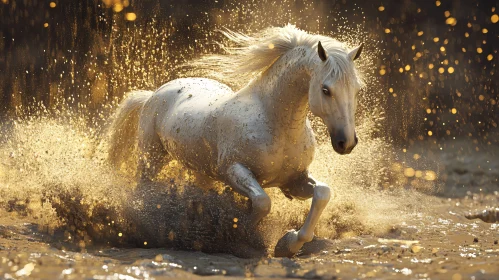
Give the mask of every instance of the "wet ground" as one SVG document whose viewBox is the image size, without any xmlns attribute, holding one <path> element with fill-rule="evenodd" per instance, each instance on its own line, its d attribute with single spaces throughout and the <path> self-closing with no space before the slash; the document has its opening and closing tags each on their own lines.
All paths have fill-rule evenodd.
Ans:
<svg viewBox="0 0 499 280">
<path fill-rule="evenodd" d="M 84 253 L 77 251 L 71 243 L 58 241 L 63 236 L 41 234 L 37 229 L 36 223 L 18 218 L 16 214 L 3 213 L 0 223 L 0 276 L 6 279 L 28 277 L 51 279 L 61 278 L 76 279 L 88 278 L 99 279 L 133 279 L 154 278 L 158 279 L 172 277 L 191 279 L 207 276 L 217 278 L 223 275 L 229 277 L 254 277 L 346 279 L 358 278 L 413 279 L 495 279 L 499 276 L 499 224 L 466 219 L 463 214 L 472 209 L 485 207 L 499 202 L 499 193 L 487 195 L 474 195 L 460 199 L 428 198 L 435 201 L 435 206 L 426 213 L 422 213 L 411 220 L 397 226 L 383 237 L 359 236 L 335 240 L 317 240 L 308 245 L 300 256 L 291 259 L 266 257 L 255 259 L 243 259 L 225 254 L 211 254 L 163 249 L 90 248 Z"/>
<path fill-rule="evenodd" d="M 440 192 L 420 197 L 425 207 L 414 212 L 401 222 L 393 224 L 390 230 L 378 234 L 358 235 L 345 233 L 338 239 L 317 239 L 306 246 L 296 258 L 273 258 L 270 250 L 266 256 L 246 259 L 227 254 L 207 254 L 202 252 L 155 248 L 131 248 L 100 245 L 87 246 L 83 251 L 64 230 L 48 231 L 39 225 L 40 221 L 32 216 L 24 214 L 17 204 L 8 209 L 0 209 L 0 279 L 19 279 L 26 278 L 49 279 L 63 278 L 74 279 L 147 279 L 180 278 L 184 279 L 217 278 L 262 277 L 266 278 L 351 279 L 377 278 L 390 279 L 499 279 L 499 223 L 487 223 L 478 219 L 468 220 L 464 215 L 470 211 L 481 210 L 499 205 L 498 161 L 494 156 L 497 147 L 490 147 L 478 153 L 474 147 L 471 152 L 464 149 L 468 147 L 466 142 L 456 142 L 455 146 L 450 145 L 444 148 L 454 152 L 430 152 L 442 150 L 416 147 L 404 152 L 406 159 L 402 155 L 400 165 L 411 166 L 436 164 L 440 170 L 441 185 Z M 421 159 L 414 157 L 415 152 L 421 154 Z"/>
</svg>

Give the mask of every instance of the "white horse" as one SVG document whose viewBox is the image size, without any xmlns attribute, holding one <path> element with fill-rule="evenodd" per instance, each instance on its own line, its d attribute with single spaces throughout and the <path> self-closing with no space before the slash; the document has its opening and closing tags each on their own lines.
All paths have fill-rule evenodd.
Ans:
<svg viewBox="0 0 499 280">
<path fill-rule="evenodd" d="M 255 225 L 271 211 L 271 201 L 264 188 L 279 186 L 286 196 L 303 200 L 313 197 L 311 209 L 301 230 L 288 232 L 279 241 L 275 249 L 275 256 L 292 256 L 297 253 L 304 243 L 313 240 L 315 227 L 323 210 L 330 199 L 331 193 L 329 186 L 312 178 L 308 173 L 308 168 L 314 157 L 315 138 L 307 117 L 308 108 L 323 120 L 328 129 L 334 150 L 340 154 L 347 154 L 358 144 L 354 126 L 357 93 L 363 83 L 353 63 L 361 53 L 362 45 L 349 51 L 340 42 L 328 37 L 309 34 L 290 25 L 282 28 L 271 28 L 253 37 L 230 31 L 223 32 L 229 39 L 238 44 L 238 48 L 226 48 L 230 53 L 226 55 L 212 56 L 201 61 L 198 66 L 223 66 L 233 74 L 259 73 L 248 85 L 237 92 L 233 92 L 229 87 L 216 81 L 204 78 L 187 78 L 170 81 L 154 92 L 140 91 L 134 93 L 121 103 L 111 128 L 110 161 L 120 167 L 124 158 L 132 151 L 137 135 L 139 158 L 137 173 L 141 181 L 151 181 L 168 161 L 174 159 L 196 172 L 228 185 L 236 192 L 250 199 L 252 207 L 251 222 Z"/>
</svg>

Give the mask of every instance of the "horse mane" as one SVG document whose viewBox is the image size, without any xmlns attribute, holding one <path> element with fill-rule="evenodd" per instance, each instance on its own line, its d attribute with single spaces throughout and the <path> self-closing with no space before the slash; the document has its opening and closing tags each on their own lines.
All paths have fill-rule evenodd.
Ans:
<svg viewBox="0 0 499 280">
<path fill-rule="evenodd" d="M 283 55 L 294 48 L 303 46 L 307 49 L 306 55 L 311 64 L 317 62 L 317 45 L 319 40 L 331 59 L 328 59 L 324 75 L 333 75 L 348 82 L 353 80 L 362 85 L 362 81 L 355 68 L 347 55 L 348 51 L 344 44 L 332 38 L 326 36 L 310 34 L 289 24 L 283 27 L 270 27 L 252 36 L 226 29 L 220 31 L 229 41 L 232 46 L 219 44 L 226 54 L 206 55 L 192 62 L 187 65 L 198 69 L 197 70 L 228 83 L 235 80 L 249 80 L 256 75 L 263 72 L 274 64 Z"/>
</svg>

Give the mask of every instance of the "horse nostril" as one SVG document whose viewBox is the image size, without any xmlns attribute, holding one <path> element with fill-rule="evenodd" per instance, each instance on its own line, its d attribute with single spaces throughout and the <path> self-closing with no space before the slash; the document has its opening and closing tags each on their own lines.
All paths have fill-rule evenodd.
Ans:
<svg viewBox="0 0 499 280">
<path fill-rule="evenodd" d="M 339 150 L 344 151 L 346 147 L 346 142 L 344 141 L 340 141 L 337 143 Z"/>
</svg>

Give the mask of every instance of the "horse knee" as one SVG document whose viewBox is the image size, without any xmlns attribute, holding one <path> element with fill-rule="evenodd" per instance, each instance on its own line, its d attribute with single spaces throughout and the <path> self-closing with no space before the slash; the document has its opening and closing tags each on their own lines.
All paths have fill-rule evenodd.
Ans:
<svg viewBox="0 0 499 280">
<path fill-rule="evenodd" d="M 264 193 L 253 198 L 252 201 L 252 208 L 255 213 L 262 217 L 266 216 L 270 213 L 271 209 L 271 201 L 268 195 Z"/>
<path fill-rule="evenodd" d="M 314 198 L 320 206 L 325 207 L 329 201 L 331 197 L 331 192 L 330 188 L 326 185 L 316 185 L 314 188 Z"/>
</svg>

